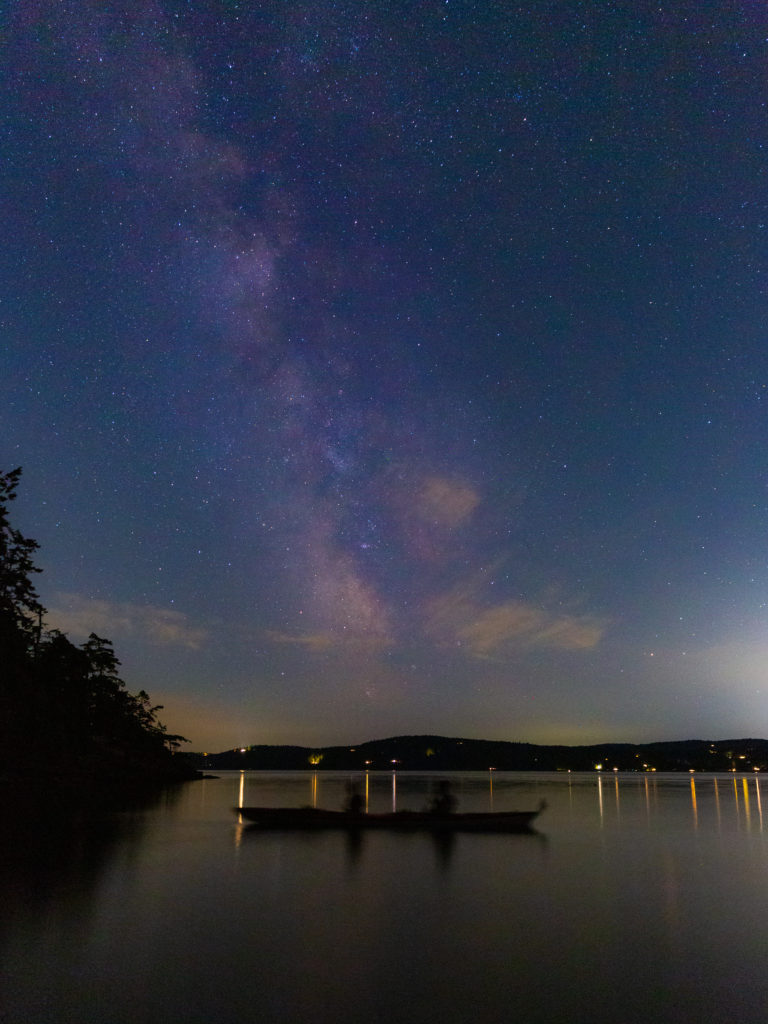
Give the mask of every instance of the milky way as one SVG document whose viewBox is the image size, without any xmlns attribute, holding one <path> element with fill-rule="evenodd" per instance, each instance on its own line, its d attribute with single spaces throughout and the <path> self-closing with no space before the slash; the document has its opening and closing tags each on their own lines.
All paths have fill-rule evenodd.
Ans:
<svg viewBox="0 0 768 1024">
<path fill-rule="evenodd" d="M 146 688 L 197 750 L 258 742 L 352 742 L 404 731 L 543 741 L 634 740 L 765 733 L 768 470 L 766 315 L 766 20 L 753 5 L 726 3 L 717 11 L 610 4 L 201 3 L 65 4 L 38 1 L 17 9 L 9 32 L 4 222 L 0 453 L 5 469 L 24 466 L 17 525 L 40 541 L 40 591 L 50 622 L 79 641 L 92 631 L 113 638 L 130 689 Z"/>
</svg>

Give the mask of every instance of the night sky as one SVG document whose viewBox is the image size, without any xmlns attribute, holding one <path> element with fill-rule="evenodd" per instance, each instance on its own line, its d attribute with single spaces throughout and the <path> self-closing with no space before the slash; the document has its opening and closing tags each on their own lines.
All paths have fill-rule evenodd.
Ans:
<svg viewBox="0 0 768 1024">
<path fill-rule="evenodd" d="M 38 589 L 52 625 L 79 643 L 92 631 L 113 640 L 129 690 L 148 689 L 170 731 L 189 736 L 192 750 L 218 750 L 247 743 L 339 744 L 411 732 L 565 743 L 768 736 L 768 14 L 760 3 L 537 0 L 525 4 L 426 0 L 119 2 L 30 0 L 14 5 L 4 43 L 0 304 L 0 469 L 24 468 L 14 525 L 40 542 Z"/>
</svg>

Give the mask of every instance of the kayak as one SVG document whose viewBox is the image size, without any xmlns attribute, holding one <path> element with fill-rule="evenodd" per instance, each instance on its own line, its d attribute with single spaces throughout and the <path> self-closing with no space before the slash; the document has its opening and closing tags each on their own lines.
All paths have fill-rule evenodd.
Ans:
<svg viewBox="0 0 768 1024">
<path fill-rule="evenodd" d="M 343 829 L 352 830 L 391 829 L 405 831 L 505 833 L 529 832 L 533 823 L 543 809 L 542 805 L 537 810 L 494 812 L 445 813 L 426 811 L 402 811 L 370 814 L 305 807 L 295 808 L 239 807 L 232 810 L 251 825 L 267 829 L 311 830 L 322 829 Z"/>
</svg>

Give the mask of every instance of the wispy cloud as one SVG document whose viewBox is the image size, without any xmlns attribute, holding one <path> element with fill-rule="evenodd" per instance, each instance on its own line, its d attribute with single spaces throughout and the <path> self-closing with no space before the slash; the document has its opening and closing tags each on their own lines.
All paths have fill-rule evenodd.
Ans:
<svg viewBox="0 0 768 1024">
<path fill-rule="evenodd" d="M 424 562 L 443 562 L 453 555 L 459 536 L 466 540 L 466 528 L 481 502 L 481 495 L 468 481 L 455 476 L 451 477 L 424 471 L 420 468 L 404 462 L 390 467 L 381 480 L 381 499 L 390 514 L 392 524 L 410 556 Z"/>
<path fill-rule="evenodd" d="M 204 628 L 192 625 L 185 614 L 176 610 L 155 606 L 93 599 L 74 593 L 59 593 L 56 598 L 54 606 L 48 610 L 46 621 L 48 626 L 79 638 L 87 637 L 91 632 L 111 638 L 131 636 L 140 638 L 161 646 L 178 646 L 196 650 L 203 646 L 209 632 Z"/>
<path fill-rule="evenodd" d="M 430 476 L 425 481 L 417 496 L 416 509 L 421 517 L 448 529 L 454 529 L 470 517 L 480 502 L 480 497 L 472 487 L 462 482 L 438 476 Z"/>
<path fill-rule="evenodd" d="M 490 656 L 509 646 L 534 646 L 575 650 L 592 648 L 598 644 L 603 632 L 603 625 L 593 618 L 557 615 L 521 602 L 509 602 L 480 612 L 473 620 L 466 623 L 457 630 L 457 636 L 477 656 Z"/>
<path fill-rule="evenodd" d="M 593 616 L 556 613 L 522 601 L 511 601 L 489 607 L 480 606 L 469 591 L 459 589 L 434 599 L 426 608 L 425 629 L 427 634 L 440 643 L 454 645 L 479 658 L 500 657 L 515 650 L 542 648 L 569 650 L 586 650 L 598 646 L 605 628 L 605 622 Z"/>
</svg>

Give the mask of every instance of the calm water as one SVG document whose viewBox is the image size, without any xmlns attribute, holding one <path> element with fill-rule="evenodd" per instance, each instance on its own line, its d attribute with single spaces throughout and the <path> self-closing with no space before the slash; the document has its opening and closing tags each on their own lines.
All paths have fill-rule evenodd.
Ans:
<svg viewBox="0 0 768 1024">
<path fill-rule="evenodd" d="M 459 835 L 446 845 L 427 835 L 369 833 L 354 843 L 345 835 L 256 833 L 240 826 L 230 808 L 239 803 L 340 807 L 349 775 L 250 773 L 191 783 L 146 812 L 122 815 L 92 831 L 77 830 L 39 848 L 27 838 L 3 873 L 0 913 L 0 1022 L 103 1024 L 123 1022 L 313 1022 L 317 1024 L 353 1022 L 585 1022 L 733 1022 L 763 1024 L 768 1017 L 768 780 L 729 776 L 467 774 L 453 777 L 461 809 L 514 809 L 549 802 L 535 835 Z M 424 806 L 434 780 L 425 775 L 370 773 L 366 792 L 370 810 Z"/>
</svg>

